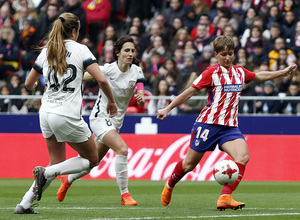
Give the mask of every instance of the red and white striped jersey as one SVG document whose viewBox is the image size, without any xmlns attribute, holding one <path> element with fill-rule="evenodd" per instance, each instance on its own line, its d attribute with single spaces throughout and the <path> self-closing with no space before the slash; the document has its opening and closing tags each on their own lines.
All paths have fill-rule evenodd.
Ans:
<svg viewBox="0 0 300 220">
<path fill-rule="evenodd" d="M 203 87 L 207 89 L 208 93 L 207 105 L 203 108 L 195 122 L 200 122 L 210 124 L 214 124 L 238 127 L 238 105 L 243 85 L 243 83 L 247 83 L 255 77 L 255 73 L 248 70 L 241 66 L 236 66 L 232 65 L 232 68 L 229 70 L 217 64 L 209 67 L 193 82 L 192 86 L 198 88 L 200 91 Z"/>
</svg>

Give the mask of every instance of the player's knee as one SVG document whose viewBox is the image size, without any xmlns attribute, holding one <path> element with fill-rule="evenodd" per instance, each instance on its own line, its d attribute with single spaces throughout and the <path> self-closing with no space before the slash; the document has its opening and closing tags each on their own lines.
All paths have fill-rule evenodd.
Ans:
<svg viewBox="0 0 300 220">
<path fill-rule="evenodd" d="M 97 166 L 99 162 L 98 159 L 98 155 L 96 155 L 94 156 L 90 158 L 89 157 L 90 167 L 91 169 L 96 166 Z"/>
<path fill-rule="evenodd" d="M 240 163 L 244 165 L 246 165 L 249 161 L 249 155 L 247 154 L 248 155 L 243 155 L 236 160 L 236 162 Z"/>
<path fill-rule="evenodd" d="M 185 172 L 189 172 L 193 170 L 196 166 L 197 164 L 196 165 L 192 163 L 184 163 L 183 162 L 182 167 Z"/>
<path fill-rule="evenodd" d="M 118 147 L 118 150 L 117 148 L 115 153 L 120 155 L 127 156 L 128 154 L 128 147 L 125 145 L 121 145 L 123 146 Z"/>
</svg>

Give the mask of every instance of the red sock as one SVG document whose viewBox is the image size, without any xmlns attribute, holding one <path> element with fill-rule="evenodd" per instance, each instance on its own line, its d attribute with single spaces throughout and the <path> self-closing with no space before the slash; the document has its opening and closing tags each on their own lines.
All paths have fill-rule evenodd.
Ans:
<svg viewBox="0 0 300 220">
<path fill-rule="evenodd" d="M 187 172 L 184 171 L 182 166 L 182 162 L 184 161 L 179 161 L 176 165 L 170 178 L 169 177 L 168 185 L 173 188 L 177 182 L 179 182 L 182 178 Z"/>
<path fill-rule="evenodd" d="M 228 194 L 230 194 L 236 189 L 243 177 L 245 169 L 245 165 L 238 163 L 236 163 L 239 168 L 239 176 L 236 182 L 231 185 L 224 185 L 222 190 L 221 195 Z"/>
</svg>

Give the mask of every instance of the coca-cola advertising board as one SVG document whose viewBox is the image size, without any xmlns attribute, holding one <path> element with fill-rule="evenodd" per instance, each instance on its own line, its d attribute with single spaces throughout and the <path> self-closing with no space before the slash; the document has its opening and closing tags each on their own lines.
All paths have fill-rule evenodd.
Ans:
<svg viewBox="0 0 300 220">
<path fill-rule="evenodd" d="M 120 134 L 129 147 L 128 164 L 128 170 L 130 179 L 156 180 L 164 180 L 169 177 L 176 163 L 184 158 L 189 146 L 190 134 Z M 300 168 L 299 158 L 300 154 L 300 135 L 245 135 L 249 147 L 250 159 L 245 171 L 244 180 L 294 181 L 300 181 L 300 175 L 298 175 Z M 45 140 L 40 133 L 2 133 L 0 136 L 0 147 L 1 151 L 0 158 L 0 178 L 32 178 L 32 169 L 36 166 L 47 166 L 49 159 Z M 202 181 L 203 180 L 213 180 L 212 171 L 214 164 L 218 161 L 224 159 L 230 159 L 229 155 L 217 149 L 212 152 L 207 152 L 197 167 L 185 176 L 184 180 Z M 113 151 L 109 151 L 98 166 L 96 167 L 84 178 L 89 179 L 115 179 L 115 174 L 114 162 L 115 156 Z M 67 145 L 67 158 L 77 156 L 76 152 Z"/>
</svg>

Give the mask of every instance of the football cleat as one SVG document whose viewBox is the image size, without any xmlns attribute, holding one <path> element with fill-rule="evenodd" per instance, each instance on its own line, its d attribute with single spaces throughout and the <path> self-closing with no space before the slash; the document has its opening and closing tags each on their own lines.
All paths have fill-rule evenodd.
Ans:
<svg viewBox="0 0 300 220">
<path fill-rule="evenodd" d="M 130 193 L 125 193 L 121 195 L 121 205 L 128 206 L 133 206 L 137 205 L 137 202 L 131 197 Z"/>
<path fill-rule="evenodd" d="M 44 167 L 38 166 L 33 170 L 33 174 L 35 178 L 35 186 L 33 191 L 35 195 L 35 199 L 40 202 L 42 194 L 42 189 L 46 182 L 47 181 L 44 175 L 45 169 Z"/>
<path fill-rule="evenodd" d="M 164 206 L 168 206 L 169 202 L 170 204 L 172 194 L 173 188 L 169 188 L 167 184 L 168 183 L 168 179 L 165 184 L 164 188 L 161 195 L 161 202 Z"/>
<path fill-rule="evenodd" d="M 68 189 L 71 185 L 68 181 L 68 175 L 64 175 L 66 176 L 62 176 L 61 179 L 61 185 L 57 193 L 57 198 L 61 203 L 64 199 Z"/>
<path fill-rule="evenodd" d="M 243 209 L 241 208 L 245 207 L 245 203 L 235 201 L 232 197 L 231 195 L 223 195 L 225 196 L 220 196 L 217 202 L 217 209 L 220 211 L 224 211 L 226 209 L 234 209 L 232 210 Z"/>
<path fill-rule="evenodd" d="M 31 208 L 33 207 L 38 206 L 38 204 L 35 204 L 30 207 L 30 208 L 26 209 L 22 206 L 23 205 L 18 204 L 15 209 L 14 212 L 14 214 L 38 214 L 40 213 L 35 211 Z"/>
</svg>

